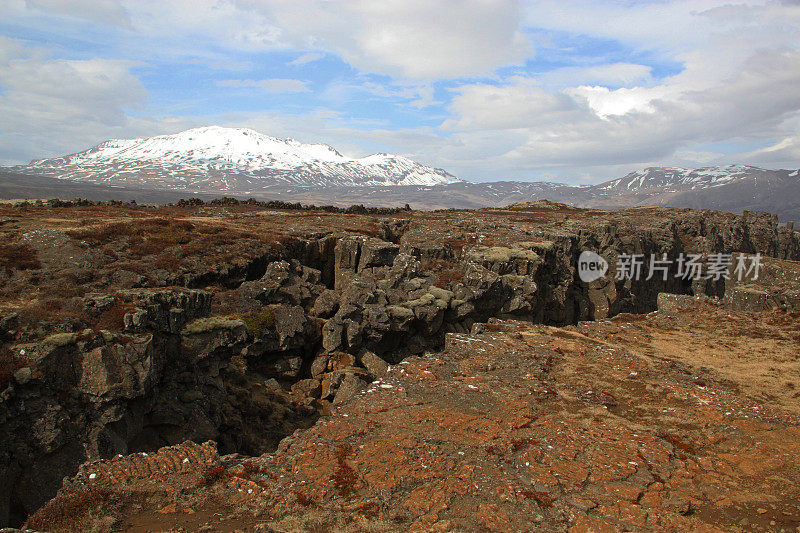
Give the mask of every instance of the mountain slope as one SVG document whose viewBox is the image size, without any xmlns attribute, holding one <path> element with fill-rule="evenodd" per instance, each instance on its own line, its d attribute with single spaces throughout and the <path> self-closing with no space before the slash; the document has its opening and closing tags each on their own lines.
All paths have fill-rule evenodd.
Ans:
<svg viewBox="0 0 800 533">
<path fill-rule="evenodd" d="M 664 192 L 673 192 L 688 188 L 694 189 L 716 187 L 736 181 L 748 180 L 759 174 L 765 174 L 773 172 L 755 167 L 742 165 L 729 165 L 725 166 L 709 167 L 695 169 L 689 169 L 674 167 L 650 167 L 630 173 L 622 178 L 603 183 L 594 188 L 601 190 L 627 191 L 634 190 L 659 189 Z"/>
<path fill-rule="evenodd" d="M 722 166 L 691 169 L 660 167 L 652 167 L 631 173 L 622 178 L 593 186 L 582 192 L 589 195 L 575 204 L 584 207 L 615 208 L 646 205 L 658 205 L 680 207 L 713 209 L 736 212 L 747 210 L 761 210 L 778 214 L 781 220 L 800 220 L 800 170 L 773 170 L 741 165 Z"/>
<path fill-rule="evenodd" d="M 572 186 L 560 183 L 503 181 L 486 183 L 464 182 L 442 170 L 424 166 L 403 157 L 378 154 L 359 159 L 346 158 L 329 146 L 272 138 L 252 130 L 209 127 L 145 139 L 108 141 L 86 151 L 65 157 L 33 161 L 30 165 L 7 168 L 17 174 L 63 178 L 59 181 L 168 192 L 172 195 L 224 195 L 320 204 L 394 206 L 408 204 L 421 209 L 500 207 L 514 203 L 545 199 L 588 208 L 613 209 L 649 205 L 713 209 L 734 212 L 746 210 L 768 211 L 778 215 L 781 221 L 800 221 L 800 170 L 772 170 L 742 165 L 732 165 L 691 169 L 671 167 L 651 167 L 632 172 L 623 177 L 592 186 Z M 5 187 L 0 178 L 0 196 L 22 193 L 19 185 Z M 107 196 L 105 191 L 86 190 L 86 197 Z M 64 187 L 56 187 L 53 196 L 60 195 Z"/>
<path fill-rule="evenodd" d="M 32 161 L 29 165 L 14 167 L 16 171 L 73 180 L 116 185 L 141 186 L 165 189 L 201 192 L 231 192 L 246 193 L 271 185 L 320 186 L 417 185 L 434 185 L 458 182 L 457 178 L 442 170 L 425 166 L 403 157 L 386 154 L 375 154 L 359 159 L 347 158 L 326 144 L 304 144 L 292 139 L 277 139 L 249 129 L 212 126 L 192 129 L 176 134 L 129 140 L 109 140 L 85 151 L 62 157 Z"/>
<path fill-rule="evenodd" d="M 407 203 L 418 209 L 501 207 L 514 203 L 529 202 L 544 199 L 588 208 L 611 209 L 650 205 L 710 209 L 734 212 L 746 210 L 767 211 L 778 215 L 781 221 L 800 221 L 800 170 L 767 170 L 754 167 L 727 166 L 701 169 L 647 168 L 618 179 L 592 186 L 572 186 L 560 183 L 507 181 L 479 183 L 461 182 L 439 186 L 302 188 L 276 188 L 262 191 L 263 195 L 295 202 L 347 205 L 359 203 L 381 206 L 395 206 Z"/>
</svg>

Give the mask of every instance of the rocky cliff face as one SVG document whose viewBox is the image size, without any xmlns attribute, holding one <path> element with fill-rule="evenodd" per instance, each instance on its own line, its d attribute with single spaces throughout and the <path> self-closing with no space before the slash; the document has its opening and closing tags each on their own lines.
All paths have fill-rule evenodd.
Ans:
<svg viewBox="0 0 800 533">
<path fill-rule="evenodd" d="M 0 395 L 0 431 L 9 437 L 0 442 L 0 484 L 7 488 L 0 503 L 0 523 L 18 524 L 56 493 L 64 477 L 75 473 L 81 463 L 192 441 L 215 440 L 221 453 L 257 454 L 275 448 L 281 439 L 345 402 L 406 357 L 442 349 L 447 333 L 466 334 L 493 317 L 565 326 L 627 312 L 641 313 L 654 310 L 659 292 L 723 296 L 726 282 L 693 283 L 671 276 L 665 281 L 614 280 L 615 257 L 626 252 L 675 258 L 681 253 L 743 252 L 799 260 L 800 242 L 792 228 L 779 228 L 775 218 L 763 213 L 728 214 L 682 210 L 652 209 L 609 213 L 536 206 L 520 211 L 413 213 L 404 218 L 356 218 L 369 232 L 342 230 L 341 214 L 291 212 L 273 216 L 294 234 L 278 248 L 212 266 L 199 259 L 177 273 L 168 269 L 154 277 L 143 271 L 135 280 L 116 269 L 102 291 L 89 292 L 70 301 L 76 315 L 45 336 L 11 312 L 2 320 L 5 344 L 16 364 Z M 610 262 L 610 276 L 590 283 L 582 283 L 575 270 L 581 251 L 594 250 Z M 76 257 L 128 246 L 116 240 L 85 249 L 68 238 Z M 110 312 L 119 318 L 106 328 L 91 327 L 92 317 L 107 317 Z M 243 221 L 230 213 L 212 217 L 228 224 Z M 244 223 L 269 216 L 256 211 Z M 194 221 L 198 213 L 189 211 L 182 219 Z"/>
</svg>

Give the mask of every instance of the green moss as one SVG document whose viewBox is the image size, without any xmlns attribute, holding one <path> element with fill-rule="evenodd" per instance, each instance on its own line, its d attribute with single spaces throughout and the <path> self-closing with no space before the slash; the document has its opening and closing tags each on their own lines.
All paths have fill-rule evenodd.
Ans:
<svg viewBox="0 0 800 533">
<path fill-rule="evenodd" d="M 247 315 L 241 318 L 242 320 L 250 332 L 255 336 L 262 336 L 274 330 L 275 322 L 275 317 L 274 310 L 270 308 L 266 308 L 260 312 Z"/>
<path fill-rule="evenodd" d="M 244 321 L 240 319 L 232 317 L 215 316 L 213 317 L 208 317 L 195 320 L 184 327 L 183 332 L 185 334 L 199 334 L 209 332 L 218 329 L 234 329 L 241 326 L 246 325 Z"/>
<path fill-rule="evenodd" d="M 400 319 L 406 319 L 410 318 L 414 316 L 414 311 L 406 307 L 390 305 L 386 307 L 392 317 Z"/>
<path fill-rule="evenodd" d="M 409 308 L 413 308 L 433 304 L 436 299 L 435 296 L 429 293 L 425 293 L 419 298 L 414 300 L 410 300 L 405 302 L 405 306 Z"/>
<path fill-rule="evenodd" d="M 528 248 L 538 251 L 548 251 L 552 250 L 555 245 L 554 241 L 545 240 L 547 241 L 530 241 L 520 242 L 519 245 Z"/>
<path fill-rule="evenodd" d="M 435 286 L 431 286 L 427 291 L 437 299 L 445 301 L 446 303 L 450 301 L 453 297 L 453 292 Z"/>
<path fill-rule="evenodd" d="M 77 337 L 75 333 L 58 333 L 49 336 L 44 339 L 43 342 L 57 347 L 61 347 L 76 343 L 76 337 Z"/>
<path fill-rule="evenodd" d="M 523 259 L 531 261 L 536 261 L 539 257 L 537 253 L 529 249 L 501 247 L 499 246 L 491 247 L 477 246 L 468 252 L 467 257 L 469 260 L 477 262 L 502 263 L 507 263 L 514 259 Z"/>
</svg>

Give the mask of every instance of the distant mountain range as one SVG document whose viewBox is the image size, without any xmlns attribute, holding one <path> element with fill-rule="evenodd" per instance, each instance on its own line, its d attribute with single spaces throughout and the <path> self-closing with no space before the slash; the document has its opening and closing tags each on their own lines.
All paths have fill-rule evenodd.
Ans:
<svg viewBox="0 0 800 533">
<path fill-rule="evenodd" d="M 772 170 L 740 165 L 730 165 L 695 169 L 660 167 L 649 168 L 628 174 L 622 178 L 586 188 L 575 203 L 583 207 L 614 208 L 633 206 L 654 205 L 712 209 L 735 212 L 746 210 L 768 211 L 779 215 L 782 221 L 792 220 L 800 222 L 800 173 L 797 169 L 787 170 Z M 573 197 L 573 191 L 565 190 L 565 198 Z"/>
<path fill-rule="evenodd" d="M 82 152 L 57 158 L 37 160 L 14 170 L 39 175 L 109 185 L 207 192 L 245 193 L 258 191 L 266 186 L 285 185 L 315 186 L 438 185 L 461 181 L 443 170 L 429 167 L 400 156 L 381 153 L 358 159 L 347 158 L 326 144 L 305 144 L 292 139 L 279 139 L 262 134 L 250 129 L 212 126 L 187 130 L 176 134 L 129 140 L 109 140 Z"/>
<path fill-rule="evenodd" d="M 0 197 L 22 197 L 26 192 L 35 197 L 49 197 L 45 192 L 52 188 L 52 196 L 80 195 L 105 199 L 116 194 L 123 198 L 162 198 L 166 201 L 196 195 L 207 197 L 224 195 L 309 203 L 347 205 L 358 204 L 393 206 L 407 204 L 422 209 L 500 207 L 513 203 L 546 199 L 582 207 L 608 209 L 650 205 L 714 209 L 727 211 L 762 210 L 778 214 L 782 221 L 800 221 L 800 170 L 767 170 L 751 166 L 732 165 L 690 169 L 670 167 L 650 167 L 598 185 L 574 186 L 561 183 L 504 181 L 487 183 L 464 182 L 444 170 L 426 166 L 400 156 L 379 153 L 359 159 L 347 158 L 326 144 L 306 144 L 290 139 L 276 139 L 248 129 L 211 127 L 143 139 L 107 141 L 83 152 L 58 158 L 36 160 L 27 165 L 5 168 L 0 175 Z M 23 176 L 35 176 L 37 180 L 26 180 Z"/>
</svg>

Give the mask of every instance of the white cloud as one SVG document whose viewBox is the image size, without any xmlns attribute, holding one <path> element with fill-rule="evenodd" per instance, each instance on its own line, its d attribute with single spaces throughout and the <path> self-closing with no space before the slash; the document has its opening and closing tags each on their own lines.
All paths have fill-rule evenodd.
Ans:
<svg viewBox="0 0 800 533">
<path fill-rule="evenodd" d="M 595 84 L 621 86 L 626 86 L 638 83 L 649 83 L 652 68 L 646 65 L 622 62 L 581 67 L 567 67 L 559 68 L 538 76 L 539 81 L 544 85 L 557 87 L 572 86 L 584 84 Z"/>
<path fill-rule="evenodd" d="M 448 108 L 455 117 L 445 121 L 442 125 L 443 130 L 455 132 L 463 131 L 526 129 L 548 125 L 567 124 L 583 118 L 588 114 L 575 101 L 567 95 L 557 92 L 549 92 L 539 86 L 537 80 L 520 77 L 515 77 L 509 85 L 499 86 L 481 83 L 463 85 L 454 90 L 456 94 Z"/>
<path fill-rule="evenodd" d="M 137 78 L 130 73 L 132 62 L 104 59 L 70 60 L 45 58 L 41 53 L 24 49 L 17 43 L 7 39 L 0 42 L 0 58 L 4 49 L 15 47 L 18 53 L 14 58 L 0 61 L 0 114 L 3 118 L 0 128 L 0 160 L 17 161 L 27 156 L 38 156 L 44 153 L 56 153 L 83 141 L 90 142 L 98 136 L 122 132 L 130 123 L 126 109 L 145 101 L 147 93 Z"/>
<path fill-rule="evenodd" d="M 23 46 L 16 40 L 0 35 L 0 67 L 7 65 L 12 59 L 21 56 L 24 50 Z"/>
<path fill-rule="evenodd" d="M 134 27 L 149 35 L 198 35 L 211 36 L 223 45 L 243 50 L 308 49 L 331 52 L 361 71 L 385 74 L 401 78 L 431 80 L 490 74 L 498 67 L 522 63 L 532 52 L 528 39 L 520 27 L 520 2 L 516 0 L 385 0 L 378 2 L 370 0 L 289 2 L 277 0 L 236 0 L 224 3 L 208 0 L 157 2 L 150 0 L 131 0 L 126 3 Z M 294 60 L 303 62 L 311 56 L 306 55 Z"/>
<path fill-rule="evenodd" d="M 606 117 L 614 115 L 624 115 L 634 111 L 654 112 L 651 102 L 657 99 L 662 98 L 668 94 L 668 89 L 662 86 L 651 88 L 644 87 L 622 88 L 611 90 L 603 86 L 580 86 L 568 88 L 563 92 L 579 100 L 583 100 L 599 117 Z"/>
<path fill-rule="evenodd" d="M 316 52 L 310 52 L 302 54 L 295 59 L 286 64 L 290 65 L 302 65 L 322 59 L 324 56 L 324 54 Z"/>
<path fill-rule="evenodd" d="M 788 122 L 800 108 L 800 51 L 785 51 L 758 52 L 740 65 L 739 73 L 704 90 L 683 90 L 680 85 L 642 89 L 643 98 L 631 89 L 608 90 L 600 87 L 593 89 L 609 99 L 603 102 L 582 100 L 582 91 L 549 92 L 536 85 L 536 81 L 520 78 L 501 88 L 483 83 L 461 86 L 450 107 L 455 117 L 442 125 L 468 147 L 493 129 L 500 135 L 506 130 L 520 142 L 493 160 L 497 168 L 512 169 L 516 172 L 550 167 L 595 166 L 642 163 L 668 159 L 678 150 L 685 150 L 693 144 L 732 141 L 751 141 L 768 138 L 783 130 L 788 134 L 795 122 Z M 780 152 L 783 158 L 795 148 L 796 136 L 775 146 L 773 152 Z M 762 151 L 757 154 L 766 161 L 768 151 Z"/>
<path fill-rule="evenodd" d="M 217 83 L 219 86 L 236 88 L 256 88 L 271 93 L 294 93 L 311 92 L 307 86 L 307 82 L 298 79 L 280 78 L 271 78 L 258 80 L 246 79 L 239 79 L 223 80 Z"/>
<path fill-rule="evenodd" d="M 780 130 L 785 133 L 774 142 L 763 148 L 748 152 L 741 155 L 742 160 L 758 165 L 764 165 L 769 167 L 796 168 L 800 167 L 800 112 L 795 112 L 788 117 L 780 126 Z"/>
<path fill-rule="evenodd" d="M 529 43 L 519 26 L 519 3 L 514 1 L 468 0 L 456 3 L 448 0 L 386 0 L 377 2 L 367 1 L 328 5 L 345 14 L 334 18 L 339 27 L 328 25 L 330 20 L 318 19 L 323 24 L 315 29 L 323 43 L 327 43 L 347 61 L 362 70 L 418 79 L 441 79 L 489 74 L 501 66 L 520 63 L 532 53 Z"/>
<path fill-rule="evenodd" d="M 25 0 L 25 4 L 31 8 L 52 13 L 59 13 L 103 24 L 130 27 L 130 19 L 126 10 L 118 0 Z"/>
<path fill-rule="evenodd" d="M 211 122 L 251 126 L 266 133 L 325 141 L 352 153 L 371 151 L 376 146 L 445 168 L 465 177 L 527 177 L 544 171 L 594 181 L 613 176 L 625 167 L 656 163 L 685 165 L 728 162 L 796 166 L 800 160 L 800 98 L 799 3 L 762 0 L 680 0 L 649 2 L 554 0 L 523 2 L 512 0 L 388 0 L 384 1 L 184 0 L 102 0 L 8 0 L 9 12 L 30 22 L 34 13 L 51 13 L 43 27 L 52 28 L 60 13 L 108 24 L 130 24 L 131 32 L 117 32 L 131 39 L 106 57 L 156 57 L 159 63 L 193 61 L 241 71 L 219 85 L 281 93 L 301 93 L 294 115 L 256 109 L 237 115 L 159 117 L 147 110 L 132 118 L 129 107 L 143 104 L 148 95 L 126 60 L 112 59 L 55 59 L 21 48 L 20 42 L 0 37 L 0 112 L 4 151 L 40 155 L 87 146 L 107 137 L 159 133 Z M 326 85 L 294 79 L 297 67 L 329 55 L 352 66 Z M 414 107 L 395 124 L 391 115 L 357 121 L 346 111 L 354 101 L 391 103 L 397 109 Z M 532 74 L 524 64 L 533 57 L 532 41 L 546 66 L 552 51 L 572 65 Z M 278 51 L 280 70 L 268 70 L 275 78 L 259 79 L 257 59 L 262 51 Z M 587 38 L 615 44 L 605 63 L 592 65 L 602 53 L 581 55 Z M 719 153 L 702 147 L 716 143 L 750 147 L 741 154 Z M 443 100 L 450 115 L 439 119 L 427 109 Z M 678 74 L 660 77 L 661 63 L 680 66 Z M 556 48 L 562 36 L 580 45 L 574 49 Z M 504 66 L 514 66 L 515 76 L 504 76 Z M 425 117 L 417 127 L 409 117 Z"/>
</svg>

